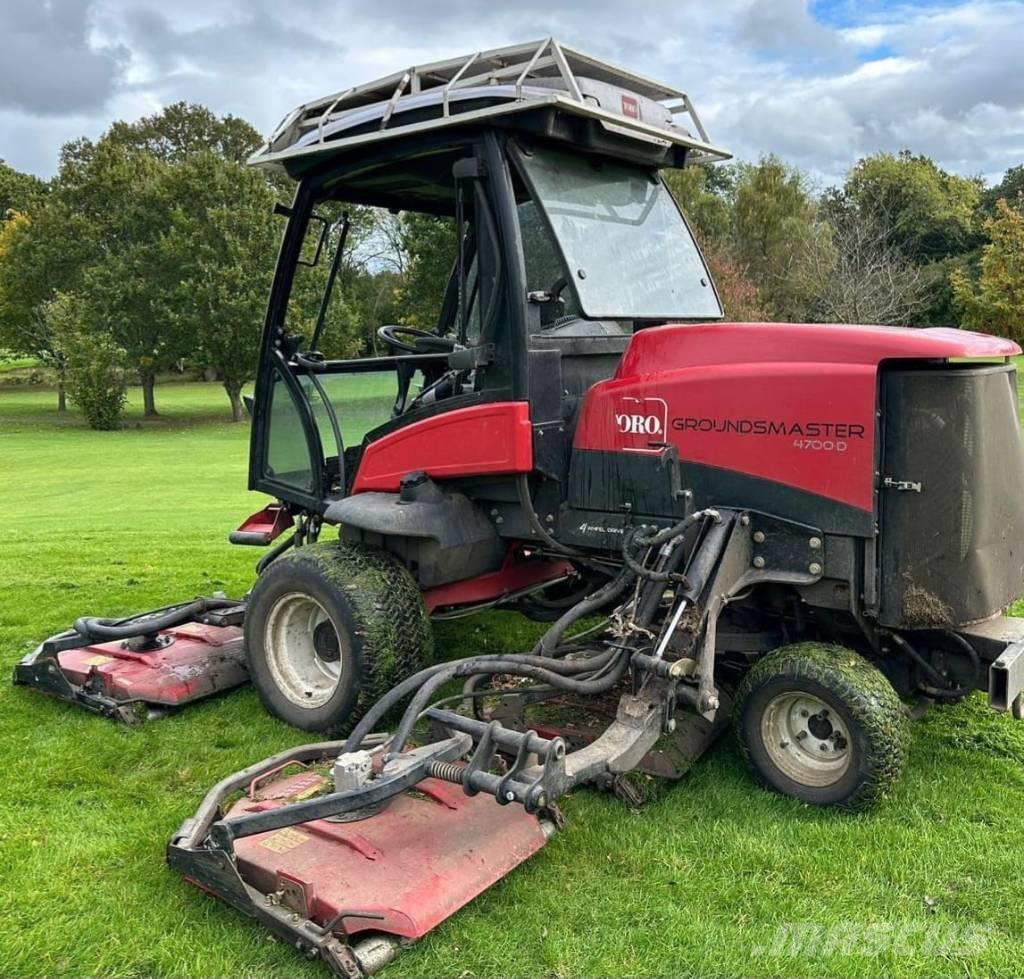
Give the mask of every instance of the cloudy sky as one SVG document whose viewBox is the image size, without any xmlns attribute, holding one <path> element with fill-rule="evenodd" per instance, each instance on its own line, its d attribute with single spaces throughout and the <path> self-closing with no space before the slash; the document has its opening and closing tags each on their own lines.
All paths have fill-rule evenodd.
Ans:
<svg viewBox="0 0 1024 979">
<path fill-rule="evenodd" d="M 47 177 L 55 170 L 60 144 L 79 135 L 98 136 L 115 118 L 136 118 L 182 98 L 245 117 L 265 133 L 296 103 L 420 62 L 551 34 L 566 42 L 689 91 L 714 141 L 749 160 L 771 150 L 811 170 L 824 182 L 837 179 L 860 154 L 905 148 L 931 155 L 952 171 L 996 178 L 1009 166 L 1024 163 L 1024 0 L 918 0 L 901 4 L 869 0 L 519 0 L 508 4 L 488 0 L 91 0 L 0 0 L 5 47 L 0 63 L 0 159 Z"/>
</svg>

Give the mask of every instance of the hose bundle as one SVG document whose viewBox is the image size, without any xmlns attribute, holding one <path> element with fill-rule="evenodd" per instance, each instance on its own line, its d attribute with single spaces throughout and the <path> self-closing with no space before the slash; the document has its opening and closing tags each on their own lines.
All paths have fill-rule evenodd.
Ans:
<svg viewBox="0 0 1024 979">
<path fill-rule="evenodd" d="M 565 634 L 574 623 L 620 599 L 638 578 L 647 586 L 642 605 L 644 609 L 661 599 L 661 583 L 670 580 L 685 584 L 685 576 L 676 572 L 685 556 L 682 544 L 685 533 L 705 517 L 719 518 L 715 511 L 698 511 L 662 531 L 637 526 L 626 535 L 623 546 L 624 566 L 614 578 L 570 608 L 551 626 L 530 653 L 485 654 L 427 667 L 400 683 L 381 698 L 360 721 L 347 739 L 344 751 L 353 751 L 387 714 L 407 697 L 411 697 L 391 740 L 389 751 L 392 755 L 402 752 L 415 724 L 441 686 L 457 678 L 470 678 L 461 697 L 477 697 L 481 680 L 497 675 L 521 677 L 535 682 L 530 691 L 544 690 L 577 695 L 594 695 L 608 691 L 618 684 L 629 667 L 633 650 L 623 645 L 610 645 L 600 651 L 582 646 L 580 635 L 566 643 Z M 654 568 L 645 566 L 641 552 L 668 545 Z"/>
</svg>

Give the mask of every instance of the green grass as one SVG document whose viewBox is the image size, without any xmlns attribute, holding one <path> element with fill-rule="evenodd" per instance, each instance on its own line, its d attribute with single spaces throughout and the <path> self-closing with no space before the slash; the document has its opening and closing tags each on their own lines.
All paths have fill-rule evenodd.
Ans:
<svg viewBox="0 0 1024 979">
<path fill-rule="evenodd" d="M 36 358 L 28 357 L 11 357 L 9 358 L 0 358 L 0 374 L 34 368 L 39 364 Z"/>
<path fill-rule="evenodd" d="M 580 791 L 563 803 L 569 824 L 540 854 L 400 958 L 387 975 L 752 975 L 809 974 L 843 976 L 1020 975 L 1022 966 L 1024 883 L 1018 867 L 1024 827 L 1024 727 L 989 712 L 979 697 L 960 707 L 934 711 L 916 727 L 909 769 L 895 794 L 873 813 L 854 817 L 812 809 L 755 788 L 727 737 L 681 783 L 638 814 L 594 792 Z M 239 691 L 137 729 L 124 728 L 21 689 L 0 686 L 0 973 L 21 976 L 324 976 L 323 967 L 306 962 L 235 911 L 186 885 L 163 865 L 163 849 L 168 837 L 218 778 L 305 738 L 265 715 L 251 689 Z M 51 391 L 0 389 L 0 498 L 6 535 L 0 557 L 0 657 L 7 669 L 37 641 L 87 612 L 116 615 L 216 589 L 239 595 L 250 585 L 255 553 L 227 545 L 224 535 L 264 501 L 245 492 L 248 427 L 226 422 L 227 399 L 217 386 L 181 384 L 158 389 L 162 419 L 142 423 L 135 390 L 125 431 L 90 433 L 74 414 L 58 421 Z M 875 955 L 859 941 L 824 957 L 765 954 L 783 923 L 943 929 L 981 929 L 979 943 L 943 948 L 915 940 Z M 437 628 L 443 655 L 523 648 L 537 629 L 508 614 L 497 613 Z"/>
</svg>

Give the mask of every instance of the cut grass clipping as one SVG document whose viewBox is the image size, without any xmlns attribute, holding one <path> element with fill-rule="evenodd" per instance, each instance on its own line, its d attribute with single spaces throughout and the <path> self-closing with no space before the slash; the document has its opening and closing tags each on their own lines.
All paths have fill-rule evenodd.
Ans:
<svg viewBox="0 0 1024 979">
<path fill-rule="evenodd" d="M 1019 975 L 1022 965 L 1024 882 L 1019 871 L 1019 840 L 1024 837 L 1024 726 L 990 712 L 977 695 L 961 706 L 935 710 L 914 727 L 906 775 L 878 809 L 855 816 L 809 808 L 758 788 L 745 770 L 733 739 L 725 737 L 688 776 L 639 813 L 593 791 L 579 790 L 562 805 L 569 822 L 544 850 L 390 966 L 388 976 L 738 975 L 925 976 L 940 974 Z M 249 688 L 192 707 L 179 715 L 130 730 L 2 681 L 0 697 L 0 973 L 13 976 L 320 976 L 325 973 L 234 910 L 187 885 L 163 864 L 166 840 L 218 778 L 309 737 L 270 718 Z M 142 423 L 139 393 L 134 389 L 125 431 L 90 433 L 74 412 L 58 420 L 52 390 L 0 389 L 0 487 L 6 534 L 0 560 L 0 655 L 6 672 L 35 642 L 86 613 L 120 615 L 219 589 L 238 596 L 250 586 L 257 551 L 228 546 L 225 534 L 266 501 L 245 491 L 248 428 L 224 422 L 227 400 L 218 385 L 180 384 L 158 388 L 159 419 Z M 509 613 L 494 613 L 436 627 L 438 657 L 526 649 L 541 629 Z M 360 388 L 346 420 L 348 438 L 387 410 L 389 392 Z"/>
</svg>

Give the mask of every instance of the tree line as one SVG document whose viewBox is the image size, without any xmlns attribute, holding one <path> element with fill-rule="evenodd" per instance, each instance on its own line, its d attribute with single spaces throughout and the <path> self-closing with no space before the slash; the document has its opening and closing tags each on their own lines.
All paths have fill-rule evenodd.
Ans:
<svg viewBox="0 0 1024 979">
<path fill-rule="evenodd" d="M 118 426 L 129 380 L 141 384 L 146 416 L 157 414 L 156 378 L 172 370 L 193 372 L 222 383 L 235 421 L 243 419 L 241 389 L 254 374 L 259 336 L 281 230 L 273 205 L 288 202 L 292 189 L 288 178 L 246 167 L 244 161 L 262 141 L 252 125 L 233 116 L 218 117 L 202 106 L 179 103 L 135 122 L 116 122 L 99 140 L 78 139 L 63 146 L 57 175 L 45 182 L 0 163 L 0 348 L 36 358 L 53 374 L 59 411 L 70 397 L 97 429 Z M 1018 313 L 1024 302 L 1024 166 L 1011 168 L 997 185 L 947 172 L 927 157 L 905 153 L 872 155 L 854 163 L 840 186 L 819 190 L 804 172 L 771 155 L 755 162 L 691 167 L 664 175 L 702 245 L 730 319 L 966 326 L 1020 339 L 1024 331 Z M 373 350 L 375 326 L 388 322 L 430 327 L 436 320 L 454 249 L 451 223 L 424 215 L 383 213 L 358 206 L 347 212 L 348 237 L 330 312 L 325 354 L 349 357 Z M 297 276 L 288 316 L 309 334 L 317 317 L 330 262 L 322 261 Z M 341 208 L 328 212 L 328 250 L 338 246 Z"/>
</svg>

